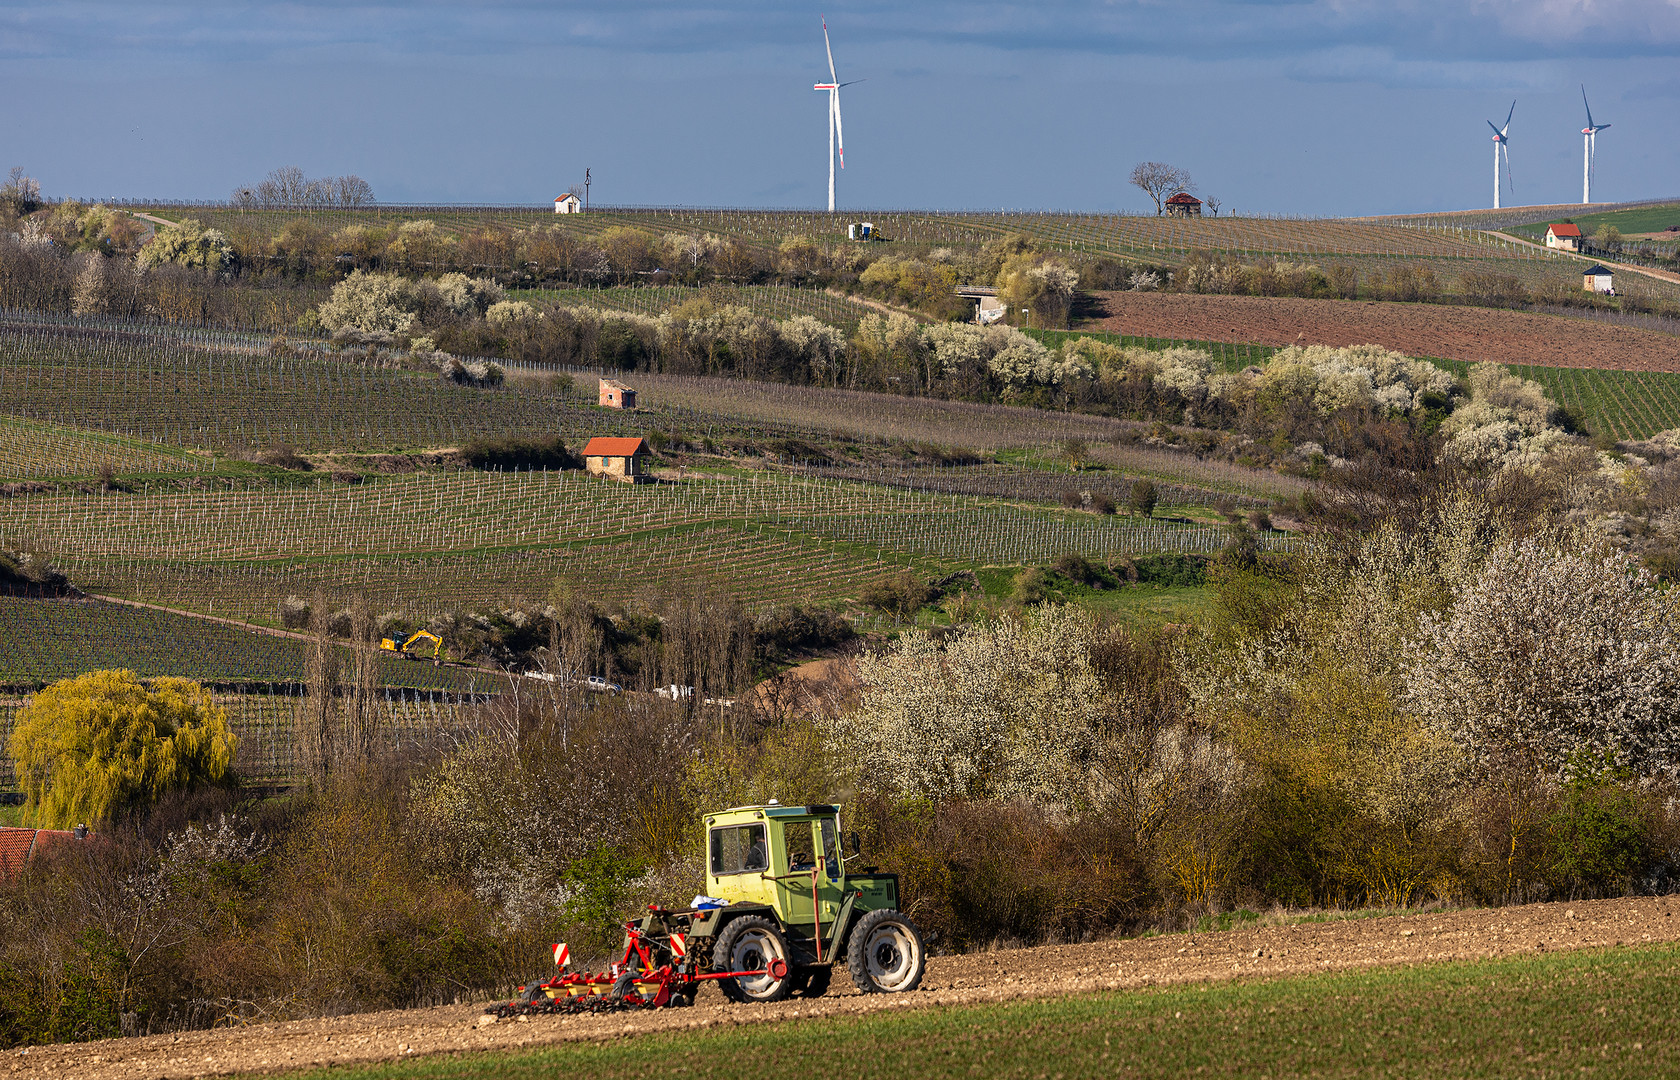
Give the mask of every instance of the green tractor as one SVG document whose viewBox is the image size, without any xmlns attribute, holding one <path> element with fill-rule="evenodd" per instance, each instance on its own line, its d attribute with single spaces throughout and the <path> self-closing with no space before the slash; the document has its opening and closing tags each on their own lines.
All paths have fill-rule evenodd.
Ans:
<svg viewBox="0 0 1680 1080">
<path fill-rule="evenodd" d="M 716 981 L 727 998 L 740 1002 L 774 1002 L 796 993 L 815 997 L 827 991 L 835 964 L 844 962 L 857 988 L 864 993 L 915 991 L 924 975 L 926 951 L 919 929 L 898 907 L 898 877 L 867 867 L 848 873 L 837 805 L 784 806 L 774 803 L 736 808 L 707 815 L 707 898 L 691 909 L 678 911 L 650 908 L 630 935 L 644 944 L 661 943 L 687 982 Z M 847 846 L 854 857 L 859 852 L 855 833 Z"/>
<path fill-rule="evenodd" d="M 740 807 L 707 815 L 707 895 L 681 911 L 651 905 L 639 920 L 626 923 L 622 955 L 606 970 L 595 973 L 569 973 L 570 953 L 565 942 L 553 945 L 557 976 L 520 987 L 520 997 L 485 1009 L 498 1017 L 692 1005 L 702 982 L 713 981 L 730 1001 L 775 1003 L 797 993 L 813 997 L 827 992 L 835 965 L 843 960 L 857 988 L 867 994 L 917 990 L 924 974 L 926 954 L 920 931 L 898 906 L 898 877 L 867 867 L 848 874 L 837 805 L 782 806 L 773 801 L 767 805 Z M 844 845 L 857 857 L 856 834 Z"/>
</svg>

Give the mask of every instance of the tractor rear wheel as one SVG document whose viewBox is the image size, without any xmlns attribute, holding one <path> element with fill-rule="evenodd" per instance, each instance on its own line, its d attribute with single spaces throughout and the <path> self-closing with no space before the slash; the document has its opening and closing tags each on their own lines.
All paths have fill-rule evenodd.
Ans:
<svg viewBox="0 0 1680 1080">
<path fill-rule="evenodd" d="M 881 909 L 864 915 L 851 932 L 847 950 L 848 967 L 856 987 L 863 993 L 885 993 L 913 991 L 919 986 L 925 969 L 925 948 L 919 931 L 910 918 L 897 910 Z"/>
<path fill-rule="evenodd" d="M 760 973 L 718 980 L 719 988 L 729 1000 L 737 1002 L 771 1002 L 783 1000 L 793 992 L 794 984 L 786 939 L 775 923 L 761 916 L 744 916 L 728 922 L 719 937 L 713 955 L 712 971 L 744 971 Z M 772 969 L 780 969 L 780 976 L 776 975 Z"/>
</svg>

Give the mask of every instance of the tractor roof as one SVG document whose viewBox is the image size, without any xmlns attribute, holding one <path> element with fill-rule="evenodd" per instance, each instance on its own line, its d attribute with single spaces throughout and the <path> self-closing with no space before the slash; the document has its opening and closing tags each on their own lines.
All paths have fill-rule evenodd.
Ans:
<svg viewBox="0 0 1680 1080">
<path fill-rule="evenodd" d="M 838 812 L 840 806 L 829 804 L 792 805 L 767 804 L 736 807 L 707 814 L 708 823 L 715 823 L 717 819 L 727 817 L 771 818 L 792 817 L 825 816 Z"/>
</svg>

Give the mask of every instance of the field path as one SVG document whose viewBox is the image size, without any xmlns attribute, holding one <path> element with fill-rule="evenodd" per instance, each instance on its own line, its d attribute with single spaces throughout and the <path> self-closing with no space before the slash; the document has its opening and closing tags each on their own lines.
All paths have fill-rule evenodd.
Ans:
<svg viewBox="0 0 1680 1080">
<path fill-rule="evenodd" d="M 575 1017 L 540 1017 L 486 1024 L 481 1005 L 464 1004 L 8 1051 L 0 1074 L 15 1077 L 75 1076 L 82 1080 L 198 1077 L 522 1047 L 573 1041 L 605 1041 L 629 1035 L 948 1005 L 961 1005 L 1119 989 L 1440 962 L 1463 962 L 1537 952 L 1597 948 L 1680 940 L 1680 896 L 1589 901 L 1250 927 L 1220 933 L 1188 934 L 933 957 L 921 991 L 903 995 L 860 996 L 840 973 L 829 995 L 768 1005 L 729 1005 L 708 988 L 693 1008 Z"/>
<path fill-rule="evenodd" d="M 1406 354 L 1478 362 L 1635 371 L 1680 372 L 1680 335 L 1580 318 L 1523 311 L 1415 303 L 1171 293 L 1109 292 L 1097 294 L 1105 314 L 1100 328 L 1129 335 L 1193 340 L 1250 342 L 1275 346 L 1320 344 L 1340 347 L 1371 342 Z"/>
</svg>

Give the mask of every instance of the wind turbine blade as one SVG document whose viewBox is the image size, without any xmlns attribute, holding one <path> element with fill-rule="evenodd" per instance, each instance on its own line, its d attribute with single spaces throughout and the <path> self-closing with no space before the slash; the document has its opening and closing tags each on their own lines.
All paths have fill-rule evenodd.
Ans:
<svg viewBox="0 0 1680 1080">
<path fill-rule="evenodd" d="M 1514 99 L 1506 121 L 1505 127 L 1501 130 L 1501 134 L 1504 134 L 1508 129 L 1512 117 L 1514 113 L 1515 100 Z"/>
<path fill-rule="evenodd" d="M 831 46 L 829 40 L 828 29 L 826 25 L 826 18 L 824 17 L 822 22 L 825 41 L 825 49 L 831 73 L 831 81 L 837 83 L 838 81 L 833 60 Z"/>
<path fill-rule="evenodd" d="M 838 89 L 831 93 L 832 107 L 835 123 L 840 166 L 844 170 L 843 124 L 842 122 Z"/>
<path fill-rule="evenodd" d="M 1514 181 L 1511 174 L 1511 169 L 1509 159 L 1508 144 L 1502 143 L 1501 146 L 1504 152 L 1505 168 L 1505 175 L 1508 187 L 1514 198 Z"/>
<path fill-rule="evenodd" d="M 853 80 L 843 83 L 839 83 L 837 88 L 856 84 L 868 81 L 867 77 L 866 79 Z"/>
<path fill-rule="evenodd" d="M 1503 142 L 1503 134 L 1497 126 L 1493 125 L 1491 121 L 1487 121 L 1490 127 L 1495 133 L 1495 137 L 1501 139 Z"/>
<path fill-rule="evenodd" d="M 1587 100 L 1587 96 L 1584 87 L 1582 83 L 1583 102 L 1586 110 L 1589 128 L 1594 126 L 1592 116 L 1590 109 L 1590 105 Z"/>
</svg>

